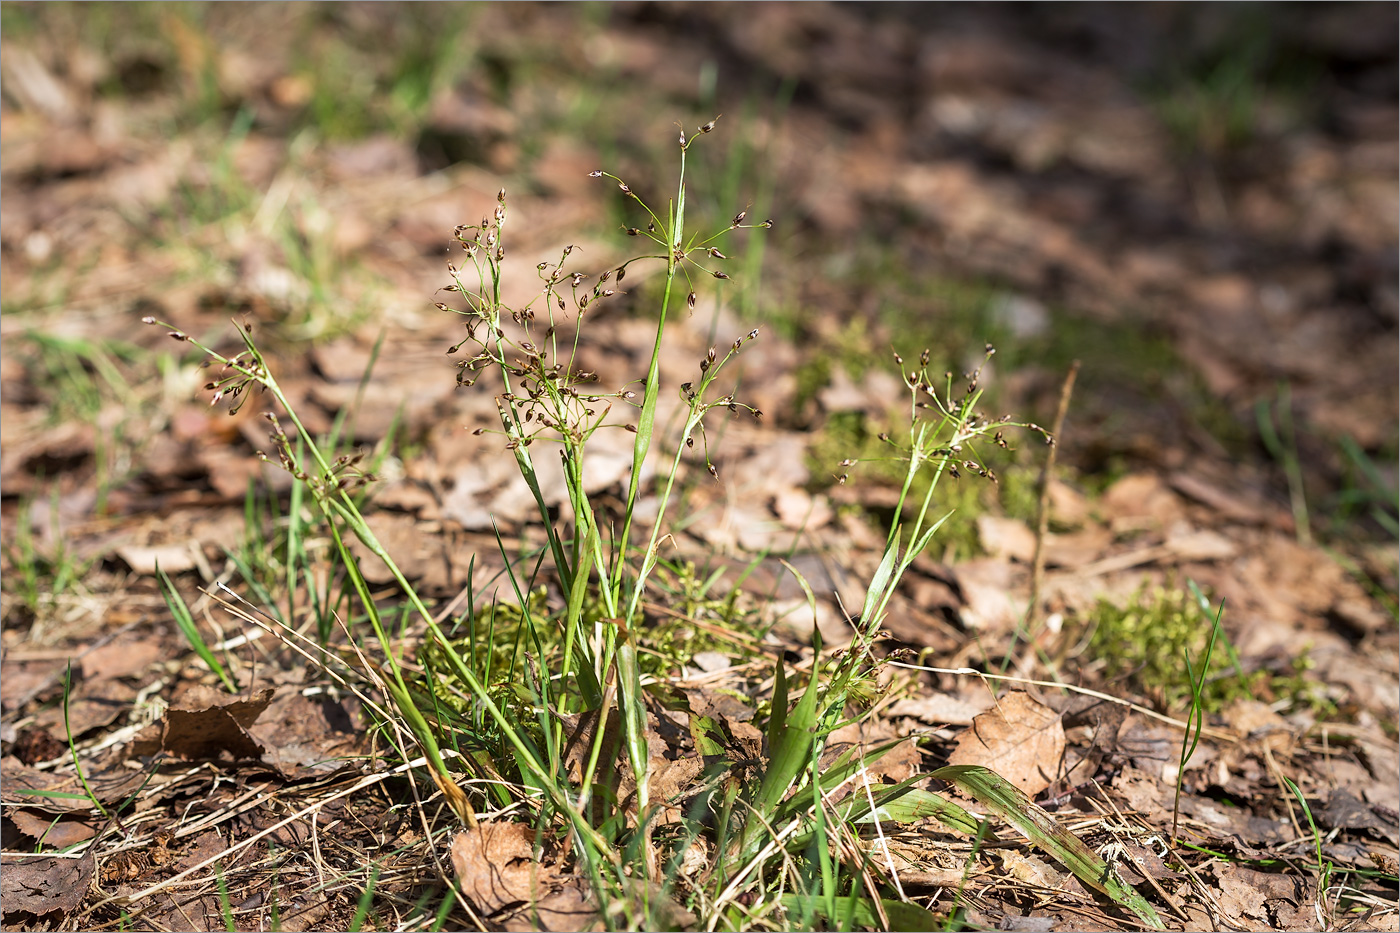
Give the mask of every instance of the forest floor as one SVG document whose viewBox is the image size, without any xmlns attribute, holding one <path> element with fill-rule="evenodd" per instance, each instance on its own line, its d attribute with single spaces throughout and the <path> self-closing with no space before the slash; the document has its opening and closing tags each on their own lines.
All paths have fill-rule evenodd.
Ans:
<svg viewBox="0 0 1400 933">
<path fill-rule="evenodd" d="M 527 577 L 544 540 L 536 506 L 505 449 L 492 390 L 455 384 L 460 318 L 440 310 L 453 231 L 510 200 L 504 302 L 520 307 L 540 288 L 534 267 L 575 244 L 585 269 L 613 269 L 640 223 L 601 168 L 663 207 L 676 175 L 676 132 L 719 120 L 690 150 L 687 222 L 702 230 L 773 218 L 724 246 L 730 280 L 696 280 L 694 306 L 667 329 L 659 436 L 707 349 L 759 331 L 725 375 L 763 419 L 732 415 L 688 456 L 643 640 L 654 687 L 758 758 L 775 658 L 812 669 L 814 628 L 828 650 L 846 645 L 901 498 L 888 453 L 910 430 L 899 356 L 960 378 L 983 360 L 987 407 L 1050 427 L 1068 388 L 1052 478 L 1041 494 L 1048 447 L 1030 432 L 985 455 L 999 482 L 966 472 L 937 491 L 949 521 L 903 579 L 883 625 L 878 683 L 841 743 L 912 737 L 871 767 L 877 781 L 899 782 L 952 762 L 991 766 L 1119 868 L 1171 929 L 1400 930 L 1400 635 L 1397 628 L 1398 216 L 1397 22 L 1394 4 L 1293 7 L 744 4 L 5 6 L 0 139 L 0 481 L 4 555 L 0 717 L 4 919 L 7 929 L 570 929 L 618 922 L 579 902 L 522 918 L 517 899 L 473 884 L 462 865 L 530 861 L 510 847 L 448 853 L 452 817 L 421 770 L 391 767 L 372 674 L 353 689 L 225 603 L 229 590 L 294 629 L 315 633 L 316 597 L 342 585 L 325 528 L 303 543 L 293 573 L 285 517 L 299 502 L 268 438 L 269 396 L 211 406 L 203 355 L 140 321 L 153 316 L 227 355 L 242 349 L 235 320 L 252 330 L 306 429 L 374 462 L 365 508 L 372 531 L 440 617 L 470 624 L 495 600 L 518 603 L 507 565 Z M 1141 924 L 1027 844 L 976 845 L 924 820 L 879 835 L 881 889 L 959 929 L 1129 929 Z M 581 327 L 577 361 L 617 387 L 645 376 L 661 279 L 639 268 Z M 598 434 L 586 468 L 600 510 L 622 514 L 634 440 L 620 431 Z M 227 692 L 166 607 L 155 566 L 168 574 L 238 689 Z M 678 924 L 789 928 L 731 905 L 700 921 L 698 876 L 675 882 Z M 1198 749 L 1179 767 L 1197 665 L 1223 605 Z M 397 583 L 356 543 L 366 579 L 385 608 L 403 603 Z M 697 757 L 698 733 L 678 728 L 664 758 Z M 561 480 L 544 490 L 551 510 L 567 506 Z M 353 661 L 344 630 L 324 640 Z M 405 613 L 404 644 L 424 634 Z"/>
</svg>

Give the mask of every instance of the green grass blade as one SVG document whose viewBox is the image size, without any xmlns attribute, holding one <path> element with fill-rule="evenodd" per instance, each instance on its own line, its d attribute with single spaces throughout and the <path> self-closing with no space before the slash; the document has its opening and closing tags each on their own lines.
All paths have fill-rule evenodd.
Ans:
<svg viewBox="0 0 1400 933">
<path fill-rule="evenodd" d="M 771 712 L 767 732 L 768 748 L 776 748 L 786 724 L 789 698 L 787 681 L 784 662 L 780 658 L 775 665 L 775 684 L 771 704 Z"/>
<path fill-rule="evenodd" d="M 348 927 L 352 931 L 358 931 L 363 930 L 365 921 L 369 916 L 379 872 L 379 865 L 373 865 L 364 890 L 358 900 L 355 912 Z"/>
<path fill-rule="evenodd" d="M 881 562 L 871 580 L 861 614 L 861 624 L 869 627 L 894 572 L 899 552 L 900 537 L 896 527 Z"/>
<path fill-rule="evenodd" d="M 808 763 L 817 719 L 817 702 L 818 686 L 814 676 L 796 705 L 787 716 L 769 750 L 770 760 L 754 804 L 759 814 L 766 818 L 771 815 L 787 789 Z"/>
<path fill-rule="evenodd" d="M 237 694 L 238 688 L 205 640 L 194 621 L 187 605 L 174 586 L 169 576 L 157 564 L 155 569 L 163 596 L 180 630 L 195 652 L 218 677 L 230 693 Z"/>
<path fill-rule="evenodd" d="M 1085 884 L 1099 891 L 1132 913 L 1154 930 L 1165 929 L 1155 911 L 1138 892 L 1121 880 L 1113 869 L 1076 837 L 1058 824 L 1017 787 L 990 770 L 980 766 L 954 765 L 932 771 L 932 776 L 956 784 L 986 807 L 1017 827 L 1030 841 L 1068 869 Z"/>
<path fill-rule="evenodd" d="M 838 929 L 863 928 L 882 928 L 882 922 L 873 902 L 870 898 L 846 895 L 835 897 L 832 902 L 819 898 L 814 901 L 797 894 L 786 894 L 779 899 L 784 909 L 799 914 L 804 910 L 811 911 L 815 906 L 815 913 L 830 923 L 838 924 Z M 891 899 L 881 898 L 881 905 L 889 921 L 889 929 L 893 931 L 925 931 L 935 929 L 938 919 L 931 911 L 913 904 Z M 829 914 L 829 903 L 835 908 L 836 916 Z"/>
</svg>

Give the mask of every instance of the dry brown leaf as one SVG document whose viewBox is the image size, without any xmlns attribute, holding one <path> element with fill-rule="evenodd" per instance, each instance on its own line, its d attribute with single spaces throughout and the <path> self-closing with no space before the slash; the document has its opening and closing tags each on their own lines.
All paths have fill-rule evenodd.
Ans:
<svg viewBox="0 0 1400 933">
<path fill-rule="evenodd" d="M 56 820 L 52 815 L 40 814 L 30 810 L 17 808 L 8 810 L 6 815 L 22 833 L 42 843 L 51 849 L 61 849 L 93 837 L 97 833 L 97 828 L 79 819 L 70 819 L 62 816 Z"/>
<path fill-rule="evenodd" d="M 1032 797 L 1050 785 L 1057 776 L 1066 745 L 1060 714 L 1022 692 L 1012 692 L 1000 698 L 996 707 L 977 716 L 969 729 L 960 735 L 948 764 L 984 766 L 996 772 Z"/>
<path fill-rule="evenodd" d="M 187 759 L 216 759 L 226 752 L 236 761 L 261 759 L 264 747 L 248 733 L 247 729 L 267 707 L 274 693 L 273 688 L 266 688 L 248 700 L 210 692 L 205 689 L 190 690 L 181 703 L 189 708 L 169 708 L 159 725 L 158 735 L 144 734 L 131 745 L 132 754 L 139 756 L 162 750 Z"/>
<path fill-rule="evenodd" d="M 86 794 L 88 790 L 106 805 L 118 804 L 139 788 L 146 780 L 146 773 L 118 766 L 86 774 L 86 789 L 75 774 L 62 774 L 25 767 L 12 757 L 7 756 L 0 764 L 4 777 L 0 798 L 7 805 L 20 805 L 36 810 L 51 813 L 91 809 L 91 803 Z M 49 791 L 68 796 L 49 796 Z"/>
<path fill-rule="evenodd" d="M 90 682 L 127 677 L 141 673 L 148 666 L 163 656 L 164 649 L 156 640 L 149 638 L 129 638 L 116 640 L 95 648 L 82 655 L 80 662 L 84 682 Z"/>
<path fill-rule="evenodd" d="M 503 924 L 507 930 L 583 931 L 601 928 L 591 893 L 582 879 L 562 873 L 556 865 L 547 865 L 534 859 L 535 832 L 522 824 L 511 822 L 491 822 L 457 834 L 451 845 L 451 858 L 459 885 L 483 915 Z"/>
<path fill-rule="evenodd" d="M 976 523 L 979 539 L 984 549 L 993 557 L 1004 557 L 1024 563 L 1031 563 L 1035 548 L 1035 534 L 1023 522 L 1013 519 L 988 515 L 982 515 L 977 518 Z"/>
<path fill-rule="evenodd" d="M 95 866 L 93 853 L 91 848 L 79 859 L 44 857 L 35 858 L 5 857 L 0 875 L 0 909 L 6 915 L 22 912 L 41 916 L 55 912 L 67 913 L 80 905 L 87 894 Z"/>
<path fill-rule="evenodd" d="M 182 573 L 196 568 L 197 565 L 193 550 L 199 546 L 196 542 L 188 541 L 182 543 L 156 546 L 125 546 L 117 548 L 116 554 L 130 567 L 133 572 L 143 576 L 151 576 L 155 574 L 157 567 L 169 574 Z M 246 481 L 242 487 L 246 490 Z"/>
<path fill-rule="evenodd" d="M 109 680 L 92 683 L 83 680 L 70 696 L 65 720 L 65 710 L 60 706 L 42 710 L 35 716 L 35 724 L 46 729 L 51 737 L 65 746 L 70 737 L 77 738 L 91 731 L 108 725 L 129 713 L 137 692 L 135 688 L 124 683 Z"/>
<path fill-rule="evenodd" d="M 1168 527 L 1184 516 L 1184 511 L 1179 497 L 1156 474 L 1139 473 L 1126 476 L 1114 483 L 1105 493 L 1099 505 L 1116 526 L 1123 520 L 1150 519 L 1163 528 Z"/>
</svg>

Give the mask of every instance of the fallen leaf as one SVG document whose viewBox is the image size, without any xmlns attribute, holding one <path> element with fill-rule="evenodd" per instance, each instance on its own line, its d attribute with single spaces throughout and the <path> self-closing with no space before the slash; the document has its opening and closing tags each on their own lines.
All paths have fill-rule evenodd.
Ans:
<svg viewBox="0 0 1400 933">
<path fill-rule="evenodd" d="M 35 724 L 46 729 L 52 738 L 65 746 L 70 737 L 77 738 L 95 729 L 107 726 L 130 712 L 137 691 L 134 686 L 111 680 L 100 680 L 95 682 L 81 681 L 70 695 L 66 718 L 62 706 L 42 710 L 35 716 Z"/>
<path fill-rule="evenodd" d="M 144 735 L 132 743 L 131 750 L 134 756 L 148 755 L 162 750 L 186 759 L 201 760 L 217 759 L 227 752 L 236 761 L 261 759 L 265 748 L 246 731 L 268 705 L 274 692 L 273 688 L 266 688 L 248 700 L 235 697 L 218 697 L 229 701 L 201 708 L 187 709 L 169 708 L 160 723 L 157 736 Z M 191 697 L 183 702 L 193 705 L 199 701 Z"/>
<path fill-rule="evenodd" d="M 0 799 L 7 805 L 20 805 L 43 812 L 54 813 L 91 809 L 89 792 L 105 805 L 120 804 L 146 781 L 146 774 L 119 766 L 86 774 L 86 789 L 74 774 L 63 774 L 24 767 L 8 756 L 0 765 L 3 769 L 4 783 L 0 790 Z"/>
<path fill-rule="evenodd" d="M 61 849 L 93 837 L 98 830 L 85 821 L 36 813 L 32 810 L 15 808 L 8 810 L 7 815 L 14 823 L 19 831 L 53 849 Z"/>
<path fill-rule="evenodd" d="M 993 557 L 1004 557 L 1029 564 L 1033 558 L 1035 547 L 1035 533 L 1022 522 L 1014 519 L 988 515 L 982 515 L 977 518 L 976 523 L 979 539 L 984 549 Z"/>
<path fill-rule="evenodd" d="M 275 700 L 256 722 L 248 727 L 248 734 L 265 748 L 263 760 L 290 778 L 325 774 L 344 766 L 346 756 L 353 754 L 361 734 L 345 705 L 353 700 L 338 702 L 326 695 L 307 697 L 298 690 L 288 690 Z"/>
<path fill-rule="evenodd" d="M 534 859 L 535 832 L 522 824 L 511 822 L 490 822 L 458 834 L 452 841 L 450 855 L 461 890 L 484 915 L 502 923 L 507 930 L 580 931 L 598 929 L 600 925 L 590 890 L 581 878 L 565 875 L 555 867 Z"/>
<path fill-rule="evenodd" d="M 121 678 L 138 674 L 161 657 L 165 650 L 152 638 L 117 639 L 81 655 L 80 663 L 84 681 L 96 681 Z"/>
<path fill-rule="evenodd" d="M 78 859 L 46 857 L 31 858 L 7 857 L 3 860 L 3 870 L 0 874 L 0 909 L 5 915 L 20 912 L 41 916 L 57 912 L 67 913 L 78 907 L 87 895 L 95 866 L 93 853 L 90 846 L 88 852 Z"/>
<path fill-rule="evenodd" d="M 134 573 L 144 576 L 151 576 L 155 574 L 157 565 L 168 574 L 174 574 L 196 569 L 196 563 L 192 549 L 199 546 L 194 542 L 189 541 L 178 544 L 155 546 L 125 546 L 117 548 L 116 553 L 131 569 Z"/>
<path fill-rule="evenodd" d="M 1178 560 L 1191 562 L 1221 560 L 1232 558 L 1238 553 L 1238 548 L 1233 542 L 1220 533 L 1207 529 L 1190 531 L 1169 536 L 1165 544 L 1172 557 Z"/>
<path fill-rule="evenodd" d="M 950 765 L 979 765 L 990 769 L 1019 788 L 1030 797 L 1047 788 L 1055 779 L 1065 750 L 1066 741 L 1059 713 L 1040 703 L 1024 692 L 1012 692 L 1001 697 L 995 707 L 977 716 L 970 727 L 960 735 L 949 759 Z"/>
</svg>

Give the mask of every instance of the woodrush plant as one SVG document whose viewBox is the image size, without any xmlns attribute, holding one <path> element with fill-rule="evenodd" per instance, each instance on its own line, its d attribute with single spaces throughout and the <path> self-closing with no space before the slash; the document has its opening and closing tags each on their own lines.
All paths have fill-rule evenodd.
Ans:
<svg viewBox="0 0 1400 933">
<path fill-rule="evenodd" d="M 639 659 L 644 594 L 657 567 L 669 508 L 691 454 L 718 480 L 705 426 L 714 413 L 762 415 L 719 386 L 720 372 L 759 333 L 756 329 L 704 354 L 691 380 L 678 383 L 681 428 L 668 449 L 660 443 L 657 416 L 663 378 L 660 350 L 669 319 L 684 305 L 695 307 L 699 280 L 726 279 L 721 239 L 732 231 L 772 225 L 747 223 L 744 210 L 707 237 L 686 231 L 686 158 L 691 146 L 715 127 L 712 120 L 690 136 L 680 133 L 677 193 L 663 209 L 654 209 L 619 177 L 600 171 L 643 216 L 627 233 L 653 247 L 595 275 L 569 267 L 574 248 L 536 266 L 541 285 L 532 302 L 513 309 L 502 301 L 508 202 L 502 190 L 490 215 L 453 231 L 465 259 L 449 263 L 448 293 L 458 306 L 436 301 L 438 309 L 461 316 L 465 334 L 448 352 L 470 351 L 458 364 L 457 382 L 465 388 L 486 379 L 495 388 L 499 430 L 536 504 L 548 540 L 544 549 L 565 608 L 548 618 L 531 597 L 537 581 L 509 572 L 528 648 L 508 694 L 494 688 L 491 656 L 450 637 L 369 528 L 355 493 L 374 478 L 354 456 L 330 457 L 297 417 L 246 325 L 237 328 L 244 349 L 228 357 L 168 326 L 173 338 L 197 345 L 222 370 L 205 388 L 237 409 L 255 387 L 267 393 L 296 430 L 293 442 L 276 411 L 266 412 L 274 454 L 322 514 L 341 563 L 384 655 L 381 685 L 425 754 L 431 776 L 461 820 L 474 828 L 477 809 L 459 786 L 438 744 L 446 737 L 495 804 L 526 801 L 542 829 L 562 822 L 572 838 L 576 870 L 590 880 L 604 921 L 653 925 L 650 902 L 636 903 L 636 878 L 657 875 L 651 828 L 661 809 L 650 802 L 647 702 Z M 871 790 L 867 767 L 898 743 L 823 759 L 827 737 L 853 714 L 854 700 L 880 669 L 874 648 L 903 574 L 943 525 L 934 494 L 943 479 L 996 479 L 979 451 L 983 443 L 1007 448 L 1006 430 L 1018 426 L 1050 437 L 1036 425 L 987 418 L 979 411 L 981 367 L 959 379 L 931 375 L 927 352 L 914 367 L 900 364 L 909 402 L 907 443 L 881 438 L 906 466 L 900 500 L 849 647 L 826 659 L 818 649 L 800 698 L 782 659 L 776 663 L 765 759 L 725 764 L 692 798 L 687 836 L 713 835 L 713 862 L 689 888 L 690 904 L 705 913 L 705 926 L 751 924 L 740 898 L 776 899 L 787 886 L 823 898 L 820 914 L 846 920 L 918 913 L 917 923 L 934 923 L 928 911 L 882 896 L 863 857 L 841 878 L 858 825 L 936 816 L 960 831 L 981 834 L 982 822 L 940 797 L 903 784 Z M 629 270 L 641 261 L 664 267 L 651 358 L 640 381 L 602 390 L 599 376 L 578 367 L 579 331 L 595 308 L 616 298 Z M 984 768 L 950 768 L 934 775 L 957 783 L 1154 927 L 1159 923 L 1145 902 L 1098 876 L 1108 870 L 1014 788 Z M 406 674 L 369 586 L 346 542 L 352 534 L 386 566 L 427 630 L 435 679 L 452 678 L 472 705 L 455 717 Z M 632 452 L 622 513 L 612 522 L 592 500 L 583 467 L 587 445 L 602 431 L 630 432 Z M 626 812 L 600 774 L 611 767 L 603 745 L 618 730 L 635 794 Z M 535 454 L 550 445 L 558 452 L 569 508 L 557 516 L 544 496 Z M 639 498 L 654 487 L 657 504 L 649 528 L 637 520 Z M 480 754 L 487 723 L 499 734 L 502 755 Z M 696 733 L 697 751 L 725 751 L 701 729 Z M 674 887 L 684 839 L 661 879 Z M 582 737 L 585 765 L 566 757 L 566 745 Z M 544 665 L 549 642 L 562 645 L 555 665 Z M 646 470 L 650 457 L 664 460 L 653 479 Z M 621 730 L 581 722 L 608 723 L 614 710 Z M 717 817 L 710 829 L 699 815 L 708 809 Z"/>
<path fill-rule="evenodd" d="M 712 120 L 690 137 L 681 131 L 679 179 L 676 196 L 664 211 L 653 210 L 624 180 L 600 170 L 589 177 L 610 179 L 645 214 L 645 227 L 627 227 L 627 235 L 650 241 L 656 248 L 596 275 L 567 267 L 575 247 L 565 247 L 557 263 L 541 262 L 536 267 L 543 286 L 535 299 L 522 308 L 508 309 L 501 300 L 508 209 L 504 188 L 491 215 L 476 225 L 459 225 L 453 235 L 467 257 L 463 266 L 447 264 L 453 281 L 442 290 L 459 295 L 465 308 L 437 307 L 464 316 L 465 337 L 447 351 L 454 355 L 470 344 L 473 355 L 458 362 L 458 384 L 469 387 L 489 373 L 503 389 L 496 399 L 502 434 L 533 497 L 546 531 L 558 585 L 569 596 L 562 624 L 564 685 L 559 695 L 551 695 L 549 678 L 539 678 L 541 704 L 561 703 L 564 712 L 619 708 L 640 814 L 648 811 L 646 711 L 635 637 L 648 578 L 656 567 L 667 514 L 685 456 L 699 438 L 705 466 L 717 480 L 719 474 L 710 455 L 705 419 L 717 408 L 761 417 L 761 412 L 714 387 L 722 369 L 759 331 L 738 337 L 724 351 L 713 346 L 699 362 L 697 377 L 678 386 L 686 410 L 680 437 L 661 476 L 657 510 L 650 529 L 637 529 L 634 517 L 654 439 L 661 384 L 661 347 L 668 320 L 680 300 L 680 282 L 685 281 L 685 305 L 692 310 L 698 300 L 694 276 L 729 279 L 717 265 L 727 258 L 717 244 L 732 230 L 771 226 L 771 221 L 746 225 L 746 211 L 737 212 L 728 226 L 703 238 L 686 232 L 686 156 L 692 144 L 715 128 Z M 576 366 L 581 328 L 587 313 L 615 296 L 633 263 L 660 262 L 666 267 L 651 356 L 640 394 L 628 384 L 606 393 L 598 390 L 599 375 Z M 620 531 L 607 529 L 590 498 L 582 468 L 587 443 L 601 430 L 626 430 L 635 436 Z M 573 521 L 570 529 L 561 529 L 544 498 L 531 447 L 539 440 L 557 444 Z M 589 595 L 600 601 L 607 620 L 585 633 L 583 607 Z M 553 750 L 564 740 L 562 719 L 553 721 L 546 744 Z M 615 404 L 631 408 L 636 420 L 619 424 L 609 419 Z M 595 759 L 604 733 L 600 729 L 594 748 Z"/>
</svg>

